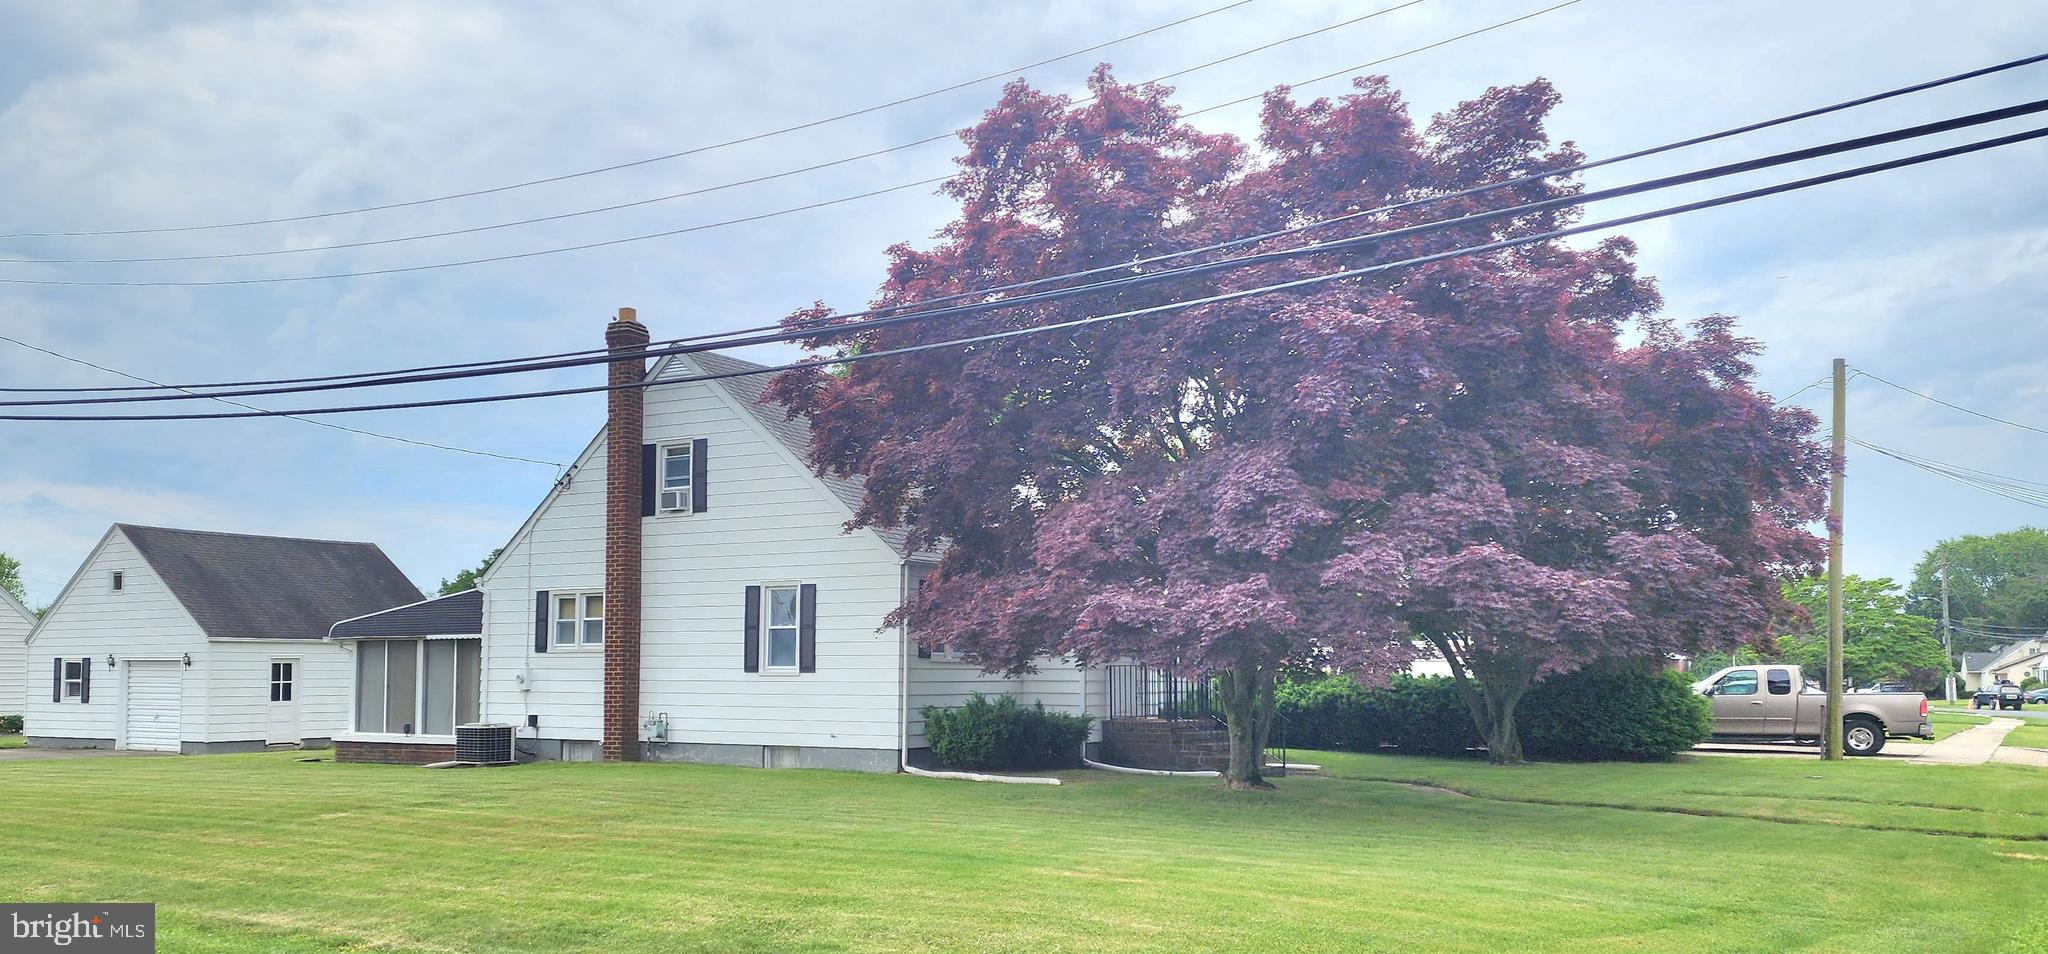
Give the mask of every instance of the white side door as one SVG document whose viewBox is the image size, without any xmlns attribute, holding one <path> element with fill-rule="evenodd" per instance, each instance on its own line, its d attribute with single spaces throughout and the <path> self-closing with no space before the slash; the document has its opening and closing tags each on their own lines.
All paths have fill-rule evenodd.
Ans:
<svg viewBox="0 0 2048 954">
<path fill-rule="evenodd" d="M 297 657 L 274 657 L 270 663 L 266 742 L 272 744 L 297 744 L 301 742 L 299 689 L 300 661 Z"/>
<path fill-rule="evenodd" d="M 180 752 L 183 665 L 179 660 L 160 661 L 130 661 L 125 663 L 124 733 L 121 747 L 128 749 L 173 752 Z"/>
</svg>

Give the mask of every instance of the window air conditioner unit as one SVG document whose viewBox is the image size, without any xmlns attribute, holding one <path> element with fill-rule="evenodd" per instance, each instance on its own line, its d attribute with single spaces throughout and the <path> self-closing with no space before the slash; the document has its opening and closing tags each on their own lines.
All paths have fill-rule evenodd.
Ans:
<svg viewBox="0 0 2048 954">
<path fill-rule="evenodd" d="M 510 724 L 465 724 L 456 727 L 455 762 L 482 765 L 510 764 L 514 762 L 514 728 Z"/>
<path fill-rule="evenodd" d="M 659 509 L 666 512 L 685 511 L 689 509 L 688 490 L 665 490 L 660 493 L 659 504 Z"/>
</svg>

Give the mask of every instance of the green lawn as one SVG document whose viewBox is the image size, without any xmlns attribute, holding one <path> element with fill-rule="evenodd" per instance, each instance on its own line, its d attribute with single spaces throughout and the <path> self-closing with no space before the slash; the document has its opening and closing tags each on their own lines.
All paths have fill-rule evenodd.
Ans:
<svg viewBox="0 0 2048 954">
<path fill-rule="evenodd" d="M 1932 712 L 1928 717 L 1934 728 L 1934 740 L 1938 741 L 1974 726 L 1987 724 L 1991 721 L 1988 717 L 1959 715 L 1939 712 Z"/>
<path fill-rule="evenodd" d="M 2008 735 L 2003 744 L 2009 746 L 2048 749 L 2048 724 L 2028 720 Z"/>
<path fill-rule="evenodd" d="M 2048 771 L 2010 766 L 1953 767 L 1705 757 L 1671 764 L 1518 767 L 1411 757 L 1320 754 L 1334 776 L 1282 778 L 1275 793 L 1227 794 L 1210 781 L 1072 773 L 1063 787 L 983 785 L 906 777 L 668 765 L 548 764 L 466 772 L 299 762 L 300 754 L 0 762 L 0 793 L 18 850 L 0 853 L 6 900 L 154 900 L 165 951 L 1108 950 L 1920 950 L 2021 950 L 2048 931 L 2033 889 L 2048 873 Z M 1449 786 L 1480 798 L 1409 787 L 1403 782 Z"/>
<path fill-rule="evenodd" d="M 0 749 L 22 748 L 25 744 L 24 736 L 17 734 L 8 735 L 6 734 L 0 734 Z"/>
</svg>

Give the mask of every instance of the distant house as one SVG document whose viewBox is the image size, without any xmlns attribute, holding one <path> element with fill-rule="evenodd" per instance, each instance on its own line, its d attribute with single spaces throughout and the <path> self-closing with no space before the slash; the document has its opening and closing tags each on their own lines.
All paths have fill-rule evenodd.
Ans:
<svg viewBox="0 0 2048 954">
<path fill-rule="evenodd" d="M 1984 666 L 1984 674 L 1993 685 L 2006 680 L 2018 685 L 2030 677 L 2048 681 L 2048 636 L 2023 641 L 2008 647 Z"/>
<path fill-rule="evenodd" d="M 23 713 L 25 640 L 35 621 L 33 614 L 4 589 L 0 589 L 0 715 L 13 715 Z"/>
<path fill-rule="evenodd" d="M 1983 687 L 1986 668 L 2003 654 L 1999 652 L 1965 652 L 1960 654 L 1958 671 L 1959 683 L 1958 692 L 1973 693 Z"/>
<path fill-rule="evenodd" d="M 27 637 L 26 733 L 31 746 L 119 748 L 192 753 L 259 750 L 271 745 L 323 745 L 346 727 L 351 666 L 344 648 L 324 640 L 335 620 L 420 599 L 420 592 L 374 544 L 207 532 L 116 524 L 110 528 Z"/>
<path fill-rule="evenodd" d="M 478 719 L 515 726 L 519 751 L 543 759 L 621 758 L 893 772 L 927 748 L 922 707 L 959 705 L 973 692 L 1010 695 L 1062 711 L 1108 715 L 1111 673 L 1048 659 L 1034 675 L 1003 679 L 944 649 L 922 651 L 888 616 L 932 567 L 936 555 L 912 551 L 900 530 L 844 529 L 864 494 L 858 480 L 816 476 L 808 465 L 809 424 L 762 400 L 767 378 L 744 374 L 761 366 L 711 353 L 667 356 L 643 373 L 648 388 L 613 390 L 610 418 L 478 582 L 479 590 L 337 623 L 331 640 L 354 647 L 356 670 L 352 724 L 337 740 L 338 759 L 421 762 L 450 758 L 454 726 Z M 646 338 L 638 322 L 620 321 L 613 328 Z M 639 473 L 611 479 L 621 461 Z"/>
</svg>

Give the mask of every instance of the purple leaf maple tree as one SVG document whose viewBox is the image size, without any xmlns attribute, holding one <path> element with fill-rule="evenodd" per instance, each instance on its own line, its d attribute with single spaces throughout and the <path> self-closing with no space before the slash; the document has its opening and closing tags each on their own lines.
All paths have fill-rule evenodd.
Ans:
<svg viewBox="0 0 2048 954">
<path fill-rule="evenodd" d="M 1826 462 L 1807 411 L 1777 407 L 1751 386 L 1753 345 L 1717 315 L 1682 326 L 1662 316 L 1654 282 L 1636 273 L 1631 242 L 1615 236 L 1585 248 L 1550 242 L 1233 301 L 777 377 L 771 396 L 813 422 L 812 464 L 822 473 L 862 476 L 867 490 L 851 525 L 904 528 L 915 545 L 941 553 L 926 585 L 896 612 L 922 643 L 966 650 L 991 671 L 1024 672 L 1052 657 L 1094 664 L 1126 659 L 1212 681 L 1229 725 L 1228 788 L 1257 788 L 1282 667 L 1327 666 L 1371 682 L 1425 653 L 1447 658 L 1494 761 L 1521 760 L 1514 708 L 1535 680 L 1594 661 L 1730 646 L 1765 635 L 1782 607 L 1778 580 L 1812 568 L 1822 544 L 1803 528 L 1823 514 Z M 958 173 L 942 189 L 960 208 L 929 248 L 896 245 L 873 307 L 910 309 L 939 296 L 1103 266 L 1575 164 L 1581 155 L 1543 130 L 1558 95 L 1546 81 L 1490 90 L 1418 127 L 1384 77 L 1362 78 L 1342 97 L 1297 103 L 1284 88 L 1267 96 L 1257 144 L 1193 128 L 1156 85 L 1121 85 L 1101 66 L 1080 102 L 1014 82 L 963 140 Z M 824 305 L 797 313 L 814 352 L 877 351 L 1160 304 L 1555 229 L 1576 213 L 1550 210 L 1332 252 L 1030 305 L 859 331 L 838 328 Z M 1570 195 L 1579 186 L 1566 176 L 1342 223 L 1269 243 L 1273 248 Z"/>
</svg>

